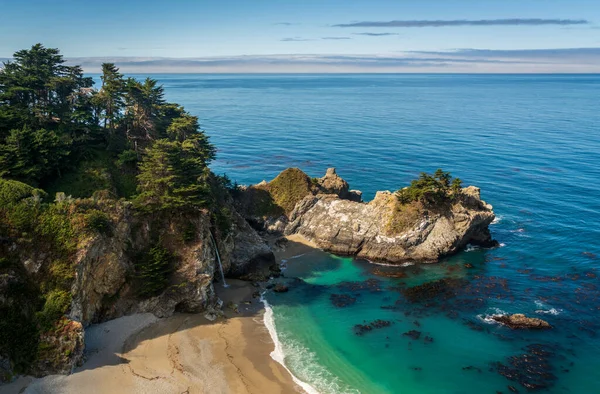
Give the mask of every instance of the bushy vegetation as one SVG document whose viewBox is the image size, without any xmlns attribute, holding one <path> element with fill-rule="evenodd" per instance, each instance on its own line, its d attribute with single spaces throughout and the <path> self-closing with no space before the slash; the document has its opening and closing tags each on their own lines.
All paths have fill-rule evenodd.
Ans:
<svg viewBox="0 0 600 394">
<path fill-rule="evenodd" d="M 163 218 L 176 211 L 209 211 L 216 227 L 223 233 L 230 227 L 230 214 L 224 204 L 230 188 L 211 174 L 208 166 L 215 156 L 215 149 L 199 126 L 198 119 L 179 105 L 166 102 L 162 85 L 150 78 L 141 81 L 125 77 L 113 63 L 102 64 L 101 86 L 94 88 L 92 79 L 85 76 L 80 66 L 67 66 L 59 50 L 37 44 L 29 49 L 16 52 L 11 60 L 0 67 L 0 242 L 1 257 L 0 274 L 9 267 L 22 265 L 16 255 L 8 259 L 9 245 L 17 244 L 19 250 L 31 252 L 39 265 L 34 278 L 27 272 L 10 273 L 28 286 L 28 296 L 0 289 L 0 356 L 8 356 L 23 372 L 36 355 L 38 334 L 61 322 L 70 305 L 70 291 L 75 275 L 74 261 L 77 248 L 87 237 L 112 235 L 116 198 L 133 201 L 134 212 Z M 140 296 L 147 297 L 160 293 L 168 283 L 175 257 L 160 245 L 140 256 L 135 275 Z M 184 235 L 192 240 L 194 234 Z"/>
<path fill-rule="evenodd" d="M 411 202 L 418 201 L 426 205 L 433 206 L 442 204 L 449 201 L 454 197 L 460 194 L 462 182 L 459 178 L 452 178 L 449 172 L 445 172 L 440 168 L 433 174 L 421 173 L 418 179 L 411 181 L 411 185 L 397 191 L 396 194 L 401 203 L 406 204 Z"/>
<path fill-rule="evenodd" d="M 136 260 L 136 278 L 138 279 L 137 290 L 138 295 L 143 298 L 151 297 L 160 294 L 167 286 L 169 282 L 169 275 L 173 268 L 173 263 L 174 257 L 172 253 L 162 246 L 159 245 L 152 248 L 147 252 L 139 256 Z"/>
<path fill-rule="evenodd" d="M 70 292 L 55 289 L 49 292 L 46 296 L 45 302 L 42 310 L 36 313 L 36 319 L 42 332 L 49 331 L 54 325 L 68 310 L 71 302 L 71 296 Z"/>
<path fill-rule="evenodd" d="M 456 197 L 460 195 L 462 182 L 459 178 L 452 178 L 449 172 L 445 172 L 441 169 L 437 169 L 434 174 L 421 173 L 418 179 L 413 180 L 409 186 L 399 190 L 395 193 L 397 198 L 391 210 L 391 213 L 386 224 L 386 232 L 391 235 L 399 234 L 412 228 L 423 218 L 424 213 L 430 210 L 435 210 L 446 204 L 451 203 Z"/>
</svg>

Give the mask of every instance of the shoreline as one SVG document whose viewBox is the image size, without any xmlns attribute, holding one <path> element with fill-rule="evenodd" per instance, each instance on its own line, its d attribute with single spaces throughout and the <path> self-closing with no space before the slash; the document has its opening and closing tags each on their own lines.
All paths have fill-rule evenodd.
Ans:
<svg viewBox="0 0 600 394">
<path fill-rule="evenodd" d="M 41 378 L 23 376 L 11 383 L 0 387 L 1 393 L 62 393 L 66 394 L 88 392 L 112 394 L 118 392 L 186 393 L 226 394 L 231 393 L 261 394 L 266 393 L 305 393 L 303 389 L 286 367 L 273 358 L 271 354 L 276 346 L 265 324 L 265 310 L 260 299 L 252 299 L 252 293 L 257 289 L 250 283 L 230 279 L 228 288 L 223 289 L 216 285 L 224 302 L 225 317 L 212 321 L 200 314 L 177 314 L 161 320 L 150 314 L 139 314 L 127 316 L 89 327 L 86 331 L 86 362 L 70 375 L 52 375 Z M 232 303 L 237 300 L 237 313 Z"/>
<path fill-rule="evenodd" d="M 218 296 L 223 302 L 223 316 L 212 322 L 202 314 L 175 314 L 169 318 L 160 319 L 149 313 L 126 316 L 88 327 L 86 331 L 85 362 L 70 375 L 52 375 L 41 378 L 21 376 L 9 384 L 0 386 L 1 393 L 58 393 L 73 394 L 92 391 L 99 394 L 121 392 L 192 393 L 220 394 L 235 393 L 261 394 L 266 393 L 293 393 L 320 394 L 311 385 L 294 376 L 284 362 L 284 353 L 276 331 L 272 308 L 262 294 L 256 298 L 258 288 L 253 286 L 250 282 L 228 279 L 226 289 L 217 283 L 213 284 Z M 295 235 L 284 249 L 274 248 L 276 259 L 280 262 L 316 247 L 304 239 Z"/>
</svg>

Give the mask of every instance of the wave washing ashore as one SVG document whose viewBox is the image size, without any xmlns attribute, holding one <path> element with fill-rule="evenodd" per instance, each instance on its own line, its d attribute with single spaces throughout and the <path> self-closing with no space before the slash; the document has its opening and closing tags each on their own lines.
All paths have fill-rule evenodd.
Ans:
<svg viewBox="0 0 600 394">
<path fill-rule="evenodd" d="M 220 298 L 230 307 L 224 308 L 227 318 L 211 321 L 202 315 L 178 314 L 166 319 L 157 319 L 153 314 L 138 314 L 121 318 L 90 327 L 86 333 L 86 363 L 70 375 L 53 375 L 39 379 L 21 378 L 9 385 L 2 387 L 1 393 L 45 393 L 54 392 L 79 394 L 84 392 L 105 393 L 187 393 L 225 394 L 230 393 L 251 394 L 303 392 L 298 384 L 305 388 L 307 393 L 315 393 L 308 386 L 294 379 L 283 365 L 269 358 L 274 346 L 270 336 L 274 331 L 266 329 L 262 322 L 268 322 L 269 309 L 264 313 L 261 302 L 251 295 L 256 289 L 248 282 L 230 280 L 230 286 L 224 290 L 217 285 Z"/>
</svg>

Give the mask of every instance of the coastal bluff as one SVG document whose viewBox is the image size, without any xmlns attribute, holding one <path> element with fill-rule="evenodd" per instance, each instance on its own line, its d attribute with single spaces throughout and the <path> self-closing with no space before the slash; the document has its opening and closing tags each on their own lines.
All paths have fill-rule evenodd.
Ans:
<svg viewBox="0 0 600 394">
<path fill-rule="evenodd" d="M 398 264 L 409 262 L 434 262 L 445 256 L 453 254 L 470 244 L 488 247 L 498 245 L 491 237 L 489 226 L 495 217 L 492 207 L 480 198 L 480 188 L 472 186 L 462 188 L 446 201 L 438 204 L 425 204 L 421 202 L 401 202 L 396 192 L 379 191 L 371 202 L 361 202 L 361 192 L 349 190 L 348 183 L 341 178 L 332 167 L 323 178 L 311 178 L 298 169 L 291 168 L 284 171 L 272 181 L 245 188 L 238 198 L 238 205 L 249 222 L 263 231 L 285 235 L 299 234 L 324 250 L 335 254 L 355 256 L 375 262 Z"/>
</svg>

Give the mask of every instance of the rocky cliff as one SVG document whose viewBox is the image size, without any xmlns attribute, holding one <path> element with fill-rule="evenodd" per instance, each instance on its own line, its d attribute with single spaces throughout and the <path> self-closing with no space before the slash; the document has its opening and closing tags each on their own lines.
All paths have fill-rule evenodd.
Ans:
<svg viewBox="0 0 600 394">
<path fill-rule="evenodd" d="M 360 192 L 350 191 L 347 183 L 337 175 L 334 169 L 329 169 L 324 177 L 313 179 L 313 188 L 300 198 L 296 195 L 294 208 L 281 216 L 251 215 L 251 220 L 267 231 L 278 231 L 286 235 L 299 234 L 312 241 L 323 249 L 338 254 L 353 255 L 373 261 L 400 263 L 409 261 L 434 262 L 443 256 L 455 253 L 470 243 L 485 246 L 495 246 L 488 227 L 495 217 L 491 206 L 480 199 L 480 189 L 472 186 L 462 189 L 442 204 L 430 205 L 419 202 L 401 203 L 395 193 L 379 192 L 371 202 L 362 203 Z M 263 183 L 263 190 L 269 191 L 271 183 Z M 275 179 L 282 183 L 281 178 L 286 176 L 286 170 Z M 299 177 L 296 169 L 295 178 Z M 272 199 L 277 203 L 277 196 Z"/>
<path fill-rule="evenodd" d="M 232 277 L 250 276 L 254 279 L 263 279 L 277 272 L 273 253 L 263 240 L 234 209 L 226 209 L 226 219 L 219 226 L 211 211 L 146 213 L 135 209 L 131 203 L 106 199 L 64 201 L 56 218 L 64 219 L 70 229 L 77 228 L 66 238 L 75 242 L 67 252 L 52 245 L 56 237 L 50 237 L 51 243 L 41 240 L 3 239 L 0 248 L 11 259 L 0 262 L 0 311 L 12 320 L 6 323 L 15 328 L 20 324 L 29 331 L 22 337 L 32 343 L 22 349 L 0 349 L 0 353 L 10 353 L 13 365 L 23 358 L 20 370 L 38 376 L 56 373 L 68 373 L 82 361 L 85 327 L 91 324 L 135 313 L 150 312 L 159 317 L 167 317 L 176 311 L 214 314 L 219 313 L 220 303 L 214 292 L 213 282 L 220 279 L 216 247 L 220 255 L 225 275 Z M 39 308 L 38 299 L 45 300 L 42 312 L 34 312 Z M 33 352 L 36 347 L 38 354 L 23 355 Z M 96 231 L 89 231 L 90 222 Z"/>
<path fill-rule="evenodd" d="M 494 218 L 492 207 L 480 200 L 479 189 L 472 187 L 463 189 L 464 196 L 440 210 L 423 209 L 412 217 L 412 223 L 406 223 L 403 229 L 396 231 L 390 228 L 390 223 L 398 213 L 396 196 L 389 192 L 379 192 L 370 203 L 361 203 L 345 200 L 334 195 L 320 195 L 307 197 L 299 203 L 289 217 L 289 222 L 285 228 L 285 234 L 300 234 L 325 250 L 338 254 L 353 255 L 374 261 L 400 263 L 409 261 L 430 262 L 437 261 L 440 257 L 454 253 L 470 243 L 493 246 L 488 227 Z"/>
</svg>

